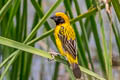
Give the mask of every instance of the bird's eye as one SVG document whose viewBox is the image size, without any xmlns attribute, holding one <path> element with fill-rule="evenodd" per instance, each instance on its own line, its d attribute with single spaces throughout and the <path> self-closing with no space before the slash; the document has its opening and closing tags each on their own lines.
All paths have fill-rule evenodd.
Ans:
<svg viewBox="0 0 120 80">
<path fill-rule="evenodd" d="M 58 17 L 59 22 L 61 19 L 61 17 Z"/>
</svg>

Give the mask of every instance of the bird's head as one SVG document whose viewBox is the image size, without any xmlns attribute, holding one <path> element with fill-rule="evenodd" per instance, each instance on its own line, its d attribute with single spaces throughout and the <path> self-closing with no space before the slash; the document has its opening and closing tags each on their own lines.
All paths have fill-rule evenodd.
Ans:
<svg viewBox="0 0 120 80">
<path fill-rule="evenodd" d="M 64 23 L 69 23 L 69 19 L 67 15 L 65 13 L 61 12 L 58 12 L 53 16 L 50 18 L 53 19 L 55 21 L 56 25 L 58 25 Z"/>
</svg>

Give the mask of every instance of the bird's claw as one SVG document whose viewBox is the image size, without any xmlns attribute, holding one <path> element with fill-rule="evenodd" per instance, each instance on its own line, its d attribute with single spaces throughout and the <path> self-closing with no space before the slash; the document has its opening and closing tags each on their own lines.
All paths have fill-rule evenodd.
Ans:
<svg viewBox="0 0 120 80">
<path fill-rule="evenodd" d="M 47 60 L 51 61 L 55 59 L 55 56 L 59 55 L 59 53 L 53 52 L 48 52 L 51 54 L 52 58 Z"/>
</svg>

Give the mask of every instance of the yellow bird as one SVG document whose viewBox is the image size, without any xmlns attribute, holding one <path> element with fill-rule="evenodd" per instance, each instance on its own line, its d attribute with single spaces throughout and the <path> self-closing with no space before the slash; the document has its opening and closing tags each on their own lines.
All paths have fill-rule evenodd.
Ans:
<svg viewBox="0 0 120 80">
<path fill-rule="evenodd" d="M 53 19 L 55 21 L 56 25 L 54 32 L 55 40 L 56 40 L 56 44 L 59 50 L 61 55 L 66 57 L 72 68 L 73 72 L 74 75 L 77 79 L 81 77 L 81 72 L 78 65 L 77 54 L 76 39 L 75 33 L 73 28 L 71 27 L 70 22 L 68 16 L 61 12 L 58 12 L 55 14 L 56 15 L 50 18 Z"/>
</svg>

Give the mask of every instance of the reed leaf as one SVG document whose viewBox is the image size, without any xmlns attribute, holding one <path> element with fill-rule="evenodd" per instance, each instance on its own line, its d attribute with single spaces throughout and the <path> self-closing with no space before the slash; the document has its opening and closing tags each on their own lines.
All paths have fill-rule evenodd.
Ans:
<svg viewBox="0 0 120 80">
<path fill-rule="evenodd" d="M 52 58 L 52 57 L 48 52 L 35 48 L 32 47 L 19 42 L 17 42 L 13 40 L 8 39 L 3 37 L 0 37 L 0 44 L 10 47 L 25 51 L 29 53 L 30 53 L 41 56 L 45 58 L 53 59 Z M 101 80 L 102 79 L 104 80 L 104 78 L 101 78 L 101 77 L 94 73 L 93 73 L 90 71 L 82 67 L 80 67 L 81 71 L 82 71 L 90 75 L 92 75 L 92 76 L 97 78 Z M 61 59 L 58 55 L 56 58 L 55 56 L 55 61 L 63 62 L 63 63 L 68 65 L 68 61 L 67 63 L 64 59 Z M 16 57 L 14 56 L 15 57 L 11 59 L 9 64 L 6 69 L 8 69 L 9 68 L 11 64 L 14 60 Z M 6 70 L 5 71 L 6 73 Z M 3 79 L 3 76 L 2 77 Z"/>
<path fill-rule="evenodd" d="M 4 16 L 8 10 L 12 3 L 12 0 L 8 0 L 6 4 L 4 5 L 0 11 L 0 22 L 1 22 Z"/>
</svg>

